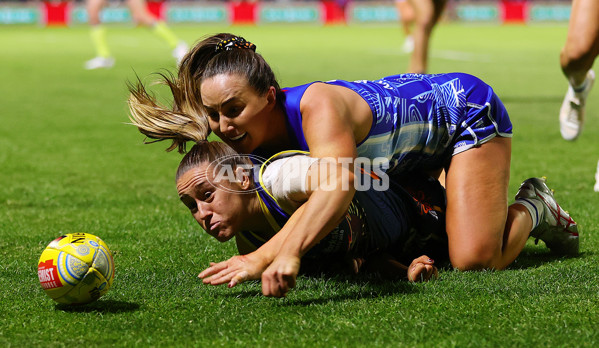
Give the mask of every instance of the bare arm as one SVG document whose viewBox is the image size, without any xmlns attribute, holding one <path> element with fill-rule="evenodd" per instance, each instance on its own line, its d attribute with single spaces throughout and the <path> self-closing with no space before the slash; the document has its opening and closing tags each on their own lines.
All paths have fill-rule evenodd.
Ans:
<svg viewBox="0 0 599 348">
<path fill-rule="evenodd" d="M 262 273 L 280 251 L 283 244 L 294 229 L 306 206 L 301 204 L 281 230 L 261 247 L 254 251 L 242 256 L 235 256 L 226 261 L 218 263 L 211 263 L 210 267 L 203 271 L 199 276 L 207 284 L 217 285 L 229 283 L 229 287 L 250 279 L 259 279 Z M 338 180 L 343 174 L 334 177 L 328 176 L 320 176 L 321 172 L 327 173 L 326 169 L 331 169 L 330 162 L 322 161 L 317 161 L 301 176 L 297 176 L 291 184 L 292 190 L 291 195 L 283 194 L 274 196 L 280 204 L 288 203 L 282 200 L 294 200 L 294 203 L 305 203 L 315 191 L 312 187 L 318 188 L 320 181 L 329 181 L 327 189 L 334 189 L 342 183 Z M 295 162 L 275 170 L 274 174 L 279 177 L 285 177 L 287 173 L 285 171 L 295 167 L 302 162 L 301 155 L 288 160 Z M 282 193 L 281 187 L 276 187 L 275 191 Z M 299 190 L 299 186 L 305 189 Z"/>
<path fill-rule="evenodd" d="M 228 283 L 230 288 L 240 283 L 249 280 L 260 279 L 263 272 L 272 262 L 280 249 L 287 236 L 294 227 L 299 214 L 291 217 L 282 229 L 258 249 L 245 255 L 235 256 L 225 261 L 217 263 L 211 263 L 209 267 L 200 273 L 198 277 L 203 279 L 204 284 L 218 285 Z M 303 206 L 298 208 L 297 212 L 301 213 Z"/>
<path fill-rule="evenodd" d="M 262 274 L 263 294 L 267 296 L 284 296 L 290 288 L 294 287 L 302 256 L 336 226 L 347 209 L 355 192 L 352 161 L 356 156 L 356 138 L 361 140 L 368 133 L 372 119 L 369 106 L 356 94 L 342 87 L 333 87 L 322 84 L 315 84 L 308 89 L 302 100 L 301 108 L 303 119 L 303 129 L 312 157 L 326 159 L 317 167 L 322 167 L 326 162 L 327 172 L 310 175 L 309 190 L 305 204 L 293 213 L 290 219 L 277 235 L 256 251 L 247 255 L 235 257 L 227 261 L 212 266 L 200 274 L 205 283 L 220 284 L 227 282 L 231 286 L 248 279 L 256 279 Z"/>
<path fill-rule="evenodd" d="M 353 169 L 353 161 L 357 155 L 356 144 L 356 136 L 361 137 L 370 129 L 363 130 L 363 124 L 369 124 L 372 119 L 369 108 L 361 98 L 348 90 L 321 84 L 315 84 L 308 89 L 302 100 L 301 107 L 304 134 L 309 147 L 311 156 L 323 159 L 328 158 L 336 162 L 334 171 L 327 176 L 319 176 L 318 186 L 304 205 L 304 211 L 292 214 L 299 216 L 295 225 L 281 246 L 280 250 L 272 263 L 262 275 L 262 289 L 265 296 L 285 296 L 289 289 L 295 287 L 295 279 L 299 271 L 300 259 L 305 253 L 335 227 L 347 209 L 355 192 Z M 333 187 L 324 188 L 323 183 L 335 183 Z"/>
</svg>

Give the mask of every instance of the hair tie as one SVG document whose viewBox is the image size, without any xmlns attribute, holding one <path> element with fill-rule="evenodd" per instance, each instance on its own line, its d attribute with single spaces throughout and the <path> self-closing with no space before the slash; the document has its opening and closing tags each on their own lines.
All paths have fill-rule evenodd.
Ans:
<svg viewBox="0 0 599 348">
<path fill-rule="evenodd" d="M 250 49 L 255 52 L 257 46 L 241 37 L 236 36 L 230 39 L 222 40 L 216 45 L 215 52 L 228 51 L 235 49 L 233 48 L 246 49 Z"/>
</svg>

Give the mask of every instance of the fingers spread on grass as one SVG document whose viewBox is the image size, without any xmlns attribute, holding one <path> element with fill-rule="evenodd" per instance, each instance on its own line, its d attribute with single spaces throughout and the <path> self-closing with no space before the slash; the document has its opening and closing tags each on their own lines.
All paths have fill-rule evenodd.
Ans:
<svg viewBox="0 0 599 348">
<path fill-rule="evenodd" d="M 240 271 L 239 269 L 229 268 L 226 269 L 213 276 L 209 278 L 209 284 L 214 285 L 219 285 L 227 283 L 229 283 Z"/>
<path fill-rule="evenodd" d="M 228 287 L 231 288 L 239 284 L 248 280 L 249 276 L 248 272 L 244 271 L 241 271 L 233 276 L 231 280 L 229 282 Z"/>
<path fill-rule="evenodd" d="M 215 275 L 210 278 L 210 285 L 218 285 L 228 283 L 230 288 L 240 283 L 253 279 L 248 271 L 242 267 L 234 267 L 234 266 L 226 269 Z"/>
<path fill-rule="evenodd" d="M 211 263 L 210 262 L 210 267 L 207 268 L 198 275 L 198 277 L 203 279 L 219 272 L 223 269 L 227 267 L 226 262 L 222 262 L 217 264 Z"/>
</svg>

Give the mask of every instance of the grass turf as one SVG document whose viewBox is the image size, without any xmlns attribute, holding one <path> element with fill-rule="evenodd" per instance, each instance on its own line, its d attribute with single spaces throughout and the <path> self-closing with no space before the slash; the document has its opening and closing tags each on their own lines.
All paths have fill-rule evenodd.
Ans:
<svg viewBox="0 0 599 348">
<path fill-rule="evenodd" d="M 84 71 L 81 64 L 93 55 L 86 28 L 0 27 L 2 82 L 0 86 L 0 260 L 0 346 L 144 345 L 155 346 L 313 346 L 596 346 L 599 342 L 595 322 L 599 314 L 599 222 L 599 194 L 592 192 L 594 170 L 599 156 L 599 106 L 594 89 L 588 101 L 588 120 L 582 137 L 574 143 L 561 140 L 556 117 L 567 85 L 559 69 L 558 56 L 566 34 L 566 26 L 476 26 L 443 24 L 436 30 L 432 44 L 430 72 L 460 71 L 475 74 L 493 86 L 506 105 L 514 125 L 511 196 L 525 177 L 547 175 L 559 202 L 570 211 L 581 227 L 581 256 L 565 259 L 551 255 L 543 245 L 530 242 L 510 269 L 500 272 L 441 272 L 439 280 L 424 284 L 382 283 L 371 279 L 325 278 L 300 278 L 297 288 L 284 299 L 262 298 L 259 283 L 248 283 L 233 289 L 203 286 L 196 276 L 210 261 L 223 260 L 234 253 L 233 244 L 220 245 L 199 229 L 176 196 L 174 174 L 180 155 L 163 153 L 166 144 L 142 145 L 142 136 L 127 123 L 125 82 L 138 75 L 150 82 L 149 74 L 164 68 L 175 69 L 168 47 L 146 30 L 126 27 L 108 27 L 108 42 L 118 62 L 112 70 Z M 370 79 L 405 71 L 408 56 L 400 54 L 401 38 L 399 27 L 339 27 L 287 26 L 234 27 L 178 26 L 173 29 L 191 43 L 203 35 L 225 30 L 241 34 L 254 43 L 272 65 L 283 86 L 328 79 Z M 116 279 L 110 292 L 96 303 L 74 308 L 57 305 L 42 292 L 36 274 L 37 259 L 48 242 L 61 234 L 82 231 L 100 235 L 115 253 Z"/>
</svg>

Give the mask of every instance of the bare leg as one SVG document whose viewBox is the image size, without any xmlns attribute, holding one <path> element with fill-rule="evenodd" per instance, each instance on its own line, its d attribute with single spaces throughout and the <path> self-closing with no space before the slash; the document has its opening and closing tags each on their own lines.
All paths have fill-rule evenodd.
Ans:
<svg viewBox="0 0 599 348">
<path fill-rule="evenodd" d="M 407 72 L 414 73 L 425 73 L 427 69 L 429 41 L 434 26 L 439 19 L 446 4 L 446 0 L 409 0 L 415 12 L 416 18 L 414 32 L 414 50 L 412 54 L 409 67 Z"/>
<path fill-rule="evenodd" d="M 189 49 L 188 45 L 177 37 L 175 33 L 169 28 L 165 22 L 160 20 L 148 11 L 146 1 L 144 0 L 127 0 L 127 3 L 131 11 L 134 21 L 137 23 L 145 26 L 151 28 L 154 33 L 165 41 L 173 50 L 172 54 L 175 59 L 180 62 Z"/>
<path fill-rule="evenodd" d="M 154 15 L 150 13 L 147 9 L 146 2 L 145 0 L 127 0 L 127 4 L 130 9 L 134 21 L 139 24 L 151 27 L 157 22 L 157 20 Z"/>
<path fill-rule="evenodd" d="M 596 57 L 599 53 L 599 1 L 593 0 L 573 0 L 572 8 L 566 43 L 561 52 L 560 59 L 561 66 L 564 73 L 572 86 L 578 86 L 583 83 L 587 72 L 591 68 Z"/>
<path fill-rule="evenodd" d="M 571 15 L 566 43 L 561 52 L 560 57 L 561 68 L 569 83 L 568 89 L 560 109 L 560 131 L 563 138 L 570 141 L 577 139 L 581 132 L 585 119 L 585 106 L 587 97 L 593 85 L 595 75 L 591 68 L 596 57 L 599 53 L 599 2 L 595 0 L 573 0 Z"/>
<path fill-rule="evenodd" d="M 84 67 L 89 70 L 103 68 L 111 68 L 114 64 L 114 60 L 111 56 L 110 50 L 106 41 L 106 29 L 101 25 L 100 14 L 105 4 L 105 0 L 87 0 L 86 4 L 86 8 L 89 17 L 90 31 L 90 37 L 96 53 L 96 57 L 90 60 L 86 61 Z"/>
<path fill-rule="evenodd" d="M 102 9 L 105 5 L 105 0 L 87 0 L 86 5 L 86 9 L 88 13 L 89 20 L 89 24 L 92 26 L 96 26 L 101 24 L 100 19 L 100 13 Z"/>
<path fill-rule="evenodd" d="M 406 37 L 411 35 L 411 26 L 413 23 L 415 18 L 415 14 L 413 8 L 407 0 L 402 1 L 396 1 L 396 5 L 398 12 L 400 15 L 400 20 L 403 32 Z"/>
<path fill-rule="evenodd" d="M 446 174 L 447 200 L 447 228 L 450 260 L 453 266 L 461 270 L 504 269 L 515 259 L 524 247 L 532 226 L 532 221 L 527 209 L 517 203 L 507 208 L 507 191 L 510 171 L 511 149 L 511 139 L 496 137 L 487 143 L 454 156 Z"/>
</svg>

